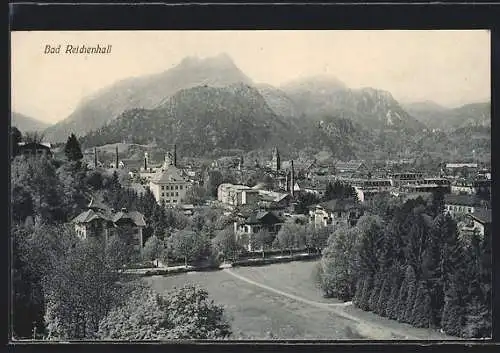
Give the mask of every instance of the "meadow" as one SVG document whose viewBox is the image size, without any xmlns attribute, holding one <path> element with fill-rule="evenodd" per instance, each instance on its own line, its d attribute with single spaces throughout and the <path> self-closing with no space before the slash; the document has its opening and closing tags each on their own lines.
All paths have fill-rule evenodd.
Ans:
<svg viewBox="0 0 500 353">
<path fill-rule="evenodd" d="M 274 338 L 292 340 L 299 339 L 318 340 L 387 339 L 424 339 L 439 340 L 452 338 L 432 330 L 418 329 L 359 310 L 350 304 L 323 297 L 319 288 L 316 287 L 313 278 L 313 270 L 318 261 L 298 261 L 294 262 L 254 267 L 240 267 L 222 271 L 200 272 L 193 272 L 169 276 L 152 276 L 144 279 L 160 294 L 174 287 L 179 287 L 187 283 L 198 285 L 206 289 L 215 303 L 223 305 L 233 328 L 233 339 L 265 339 Z"/>
</svg>

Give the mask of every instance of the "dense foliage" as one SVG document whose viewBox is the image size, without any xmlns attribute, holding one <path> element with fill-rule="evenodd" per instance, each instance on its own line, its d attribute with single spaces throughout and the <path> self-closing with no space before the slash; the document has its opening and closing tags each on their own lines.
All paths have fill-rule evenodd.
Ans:
<svg viewBox="0 0 500 353">
<path fill-rule="evenodd" d="M 178 339 L 215 339 L 226 338 L 231 334 L 230 327 L 224 316 L 223 308 L 210 300 L 207 292 L 197 287 L 186 286 L 179 289 L 175 289 L 161 296 L 147 288 L 139 287 L 133 291 L 125 303 L 112 310 L 106 317 L 102 319 L 99 325 L 98 337 L 102 339 L 127 340 L 155 340 Z"/>
<path fill-rule="evenodd" d="M 481 238 L 476 234 L 469 239 L 459 239 L 456 223 L 451 217 L 440 212 L 438 195 L 428 204 L 421 199 L 411 200 L 399 205 L 386 204 L 377 215 L 366 215 L 361 218 L 356 227 L 349 229 L 337 229 L 328 240 L 328 246 L 323 252 L 320 269 L 320 283 L 325 295 L 353 301 L 358 308 L 371 311 L 385 317 L 425 328 L 440 328 L 450 335 L 464 337 L 489 337 L 491 333 L 491 262 L 490 233 Z"/>
</svg>

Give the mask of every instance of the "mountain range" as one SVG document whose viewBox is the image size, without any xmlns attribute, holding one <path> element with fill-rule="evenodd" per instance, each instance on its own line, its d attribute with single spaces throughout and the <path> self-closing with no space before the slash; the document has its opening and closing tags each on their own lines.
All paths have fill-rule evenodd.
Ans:
<svg viewBox="0 0 500 353">
<path fill-rule="evenodd" d="M 16 112 L 12 112 L 11 117 L 11 126 L 15 127 L 23 133 L 30 132 L 41 132 L 48 128 L 51 125 L 36 119 Z"/>
<path fill-rule="evenodd" d="M 64 141 L 71 132 L 81 136 L 85 147 L 120 142 L 148 143 L 155 142 L 161 147 L 177 144 L 188 155 L 201 155 L 210 150 L 223 150 L 237 149 L 248 151 L 275 145 L 290 152 L 306 148 L 332 151 L 337 158 L 353 158 L 379 149 L 399 153 L 403 150 L 418 150 L 425 147 L 425 130 L 438 127 L 448 131 L 469 126 L 489 126 L 489 103 L 464 106 L 457 109 L 448 109 L 429 102 L 401 105 L 389 92 L 373 88 L 352 89 L 333 76 L 303 77 L 277 87 L 255 83 L 239 69 L 228 55 L 222 54 L 204 59 L 192 57 L 185 58 L 175 67 L 158 74 L 124 80 L 102 90 L 84 100 L 69 117 L 47 129 L 46 136 L 53 141 Z M 437 136 L 428 136 L 431 142 Z"/>
<path fill-rule="evenodd" d="M 462 128 L 469 126 L 482 126 L 486 127 L 491 126 L 491 106 L 489 102 L 473 103 L 464 105 L 457 108 L 445 108 L 434 102 L 429 101 L 419 102 L 404 105 L 405 110 L 419 120 L 431 129 L 440 129 L 449 131 Z"/>
</svg>

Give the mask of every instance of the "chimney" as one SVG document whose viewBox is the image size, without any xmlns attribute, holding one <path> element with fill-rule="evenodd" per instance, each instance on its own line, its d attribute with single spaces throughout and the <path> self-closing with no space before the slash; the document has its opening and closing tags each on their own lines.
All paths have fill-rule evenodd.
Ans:
<svg viewBox="0 0 500 353">
<path fill-rule="evenodd" d="M 127 208 L 121 208 L 121 212 L 126 213 L 127 213 Z"/>
<path fill-rule="evenodd" d="M 94 147 L 94 167 L 97 168 L 98 164 L 97 149 L 98 148 Z"/>
<path fill-rule="evenodd" d="M 291 162 L 291 176 L 290 189 L 291 195 L 293 198 L 294 194 L 294 185 L 295 181 L 294 176 L 294 164 L 292 159 Z"/>
<path fill-rule="evenodd" d="M 119 159 L 118 150 L 118 146 L 116 146 L 116 161 L 115 168 L 118 169 Z"/>
<path fill-rule="evenodd" d="M 176 144 L 174 144 L 174 153 L 173 160 L 173 164 L 176 168 L 177 164 L 177 157 L 176 148 Z"/>
</svg>

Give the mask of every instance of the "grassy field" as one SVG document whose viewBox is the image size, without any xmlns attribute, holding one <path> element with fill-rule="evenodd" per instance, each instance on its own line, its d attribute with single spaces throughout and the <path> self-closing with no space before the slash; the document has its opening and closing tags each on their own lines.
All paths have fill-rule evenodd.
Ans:
<svg viewBox="0 0 500 353">
<path fill-rule="evenodd" d="M 345 306 L 337 300 L 323 298 L 319 289 L 315 287 L 312 277 L 313 269 L 318 261 L 305 261 L 254 267 L 235 268 L 228 271 L 195 272 L 163 277 L 159 276 L 144 278 L 154 289 L 160 293 L 187 283 L 196 284 L 207 289 L 211 297 L 216 303 L 224 305 L 232 326 L 235 338 L 268 339 L 270 331 L 278 339 L 324 339 L 333 340 L 356 339 L 445 339 L 450 338 L 430 330 L 416 329 L 410 326 L 381 318 L 376 315 L 364 312 L 351 306 Z"/>
</svg>

